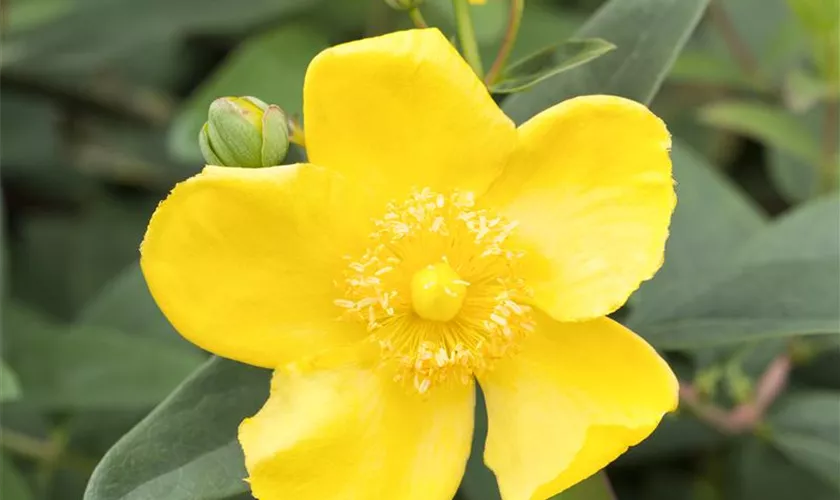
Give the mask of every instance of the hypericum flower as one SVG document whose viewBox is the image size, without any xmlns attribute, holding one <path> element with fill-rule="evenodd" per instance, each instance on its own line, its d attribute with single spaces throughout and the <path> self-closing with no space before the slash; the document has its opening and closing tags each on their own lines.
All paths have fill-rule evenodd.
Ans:
<svg viewBox="0 0 840 500">
<path fill-rule="evenodd" d="M 604 315 L 616 310 L 661 264 L 675 197 L 669 157 L 669 135 L 663 123 L 642 105 L 616 96 L 588 96 L 568 100 L 537 115 L 517 129 L 496 105 L 482 83 L 438 30 L 400 32 L 341 45 L 322 52 L 310 64 L 304 86 L 305 133 L 309 163 L 260 169 L 207 167 L 202 173 L 178 185 L 153 215 L 142 249 L 142 267 L 152 293 L 172 324 L 189 340 L 218 355 L 275 370 L 270 397 L 258 414 L 242 423 L 239 433 L 253 494 L 260 499 L 452 499 L 470 453 L 476 378 L 485 393 L 489 422 L 484 460 L 497 476 L 504 500 L 545 499 L 585 478 L 649 435 L 677 401 L 677 382 L 666 364 L 645 341 Z"/>
</svg>

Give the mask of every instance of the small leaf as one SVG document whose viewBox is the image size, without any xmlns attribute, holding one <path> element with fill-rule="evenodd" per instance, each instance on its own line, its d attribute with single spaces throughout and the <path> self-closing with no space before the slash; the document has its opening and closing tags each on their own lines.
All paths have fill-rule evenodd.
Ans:
<svg viewBox="0 0 840 500">
<path fill-rule="evenodd" d="M 581 65 L 601 56 L 616 48 L 613 44 L 599 38 L 570 40 L 547 47 L 531 55 L 512 64 L 506 69 L 502 79 L 489 89 L 494 93 L 512 93 L 524 90 L 550 77 Z"/>
<path fill-rule="evenodd" d="M 248 491 L 243 454 L 236 440 L 237 428 L 242 419 L 254 415 L 268 396 L 270 372 L 219 358 L 213 358 L 198 370 L 108 452 L 93 473 L 84 496 L 84 500 L 217 500 L 235 497 Z"/>
<path fill-rule="evenodd" d="M 765 143 L 770 147 L 774 147 L 791 154 L 813 165 L 820 164 L 820 146 L 816 139 L 810 134 L 800 118 L 785 109 L 760 102 L 746 101 L 723 101 L 703 108 L 700 115 L 702 120 L 711 125 L 742 134 Z"/>
<path fill-rule="evenodd" d="M 647 104 L 653 97 L 689 36 L 700 19 L 709 0 L 638 0 L 632 1 L 612 0 L 605 3 L 576 34 L 575 38 L 605 38 L 618 48 L 593 62 L 547 78 L 527 91 L 510 96 L 503 104 L 503 109 L 516 123 L 522 123 L 547 108 L 571 97 L 588 94 L 610 94 L 622 96 Z"/>
<path fill-rule="evenodd" d="M 14 371 L 0 358 L 0 403 L 15 400 L 19 398 L 21 393 L 18 378 Z"/>
<path fill-rule="evenodd" d="M 792 461 L 825 480 L 840 493 L 840 417 L 840 392 L 815 392 L 790 393 L 775 405 L 767 420 L 771 428 L 770 438 L 773 444 Z"/>
<path fill-rule="evenodd" d="M 785 78 L 782 90 L 782 96 L 788 108 L 800 113 L 807 111 L 814 107 L 820 101 L 832 95 L 832 89 L 830 84 L 808 70 L 800 68 L 795 68 Z"/>
</svg>

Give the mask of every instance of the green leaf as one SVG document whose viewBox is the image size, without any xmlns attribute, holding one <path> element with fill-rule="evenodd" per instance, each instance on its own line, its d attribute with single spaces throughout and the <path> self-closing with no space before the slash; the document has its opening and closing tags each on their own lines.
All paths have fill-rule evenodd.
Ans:
<svg viewBox="0 0 840 500">
<path fill-rule="evenodd" d="M 615 45 L 598 38 L 570 40 L 547 47 L 525 58 L 515 62 L 506 69 L 501 80 L 489 89 L 494 93 L 512 93 L 524 90 L 548 78 L 591 61 L 614 49 Z"/>
<path fill-rule="evenodd" d="M 21 393 L 20 386 L 16 373 L 0 358 L 0 403 L 19 399 Z"/>
<path fill-rule="evenodd" d="M 738 250 L 736 258 L 752 266 L 789 262 L 814 261 L 836 258 L 840 253 L 840 228 L 837 224 L 837 218 L 840 211 L 840 195 L 831 195 L 801 205 L 778 218 L 766 229 L 757 233 Z"/>
<path fill-rule="evenodd" d="M 637 465 L 649 463 L 653 461 L 671 460 L 704 450 L 710 450 L 726 443 L 728 437 L 700 422 L 691 416 L 680 413 L 668 415 L 663 419 L 652 435 L 637 445 L 632 447 L 616 461 L 618 465 Z"/>
<path fill-rule="evenodd" d="M 673 317 L 669 311 L 674 305 L 687 300 L 707 287 L 722 272 L 720 264 L 738 250 L 750 236 L 764 227 L 765 215 L 732 182 L 720 174 L 699 155 L 676 139 L 671 153 L 678 201 L 671 223 L 670 234 L 666 247 L 664 264 L 652 280 L 644 283 L 631 299 L 631 312 L 628 322 L 634 325 L 652 322 L 661 317 Z"/>
<path fill-rule="evenodd" d="M 840 392 L 796 392 L 787 395 L 774 406 L 767 420 L 770 427 L 770 438 L 773 444 L 792 461 L 825 480 L 840 493 L 840 417 Z"/>
<path fill-rule="evenodd" d="M 821 177 L 819 169 L 814 163 L 777 147 L 767 150 L 768 167 L 771 180 L 784 198 L 792 203 L 798 203 L 813 198 L 821 192 Z M 825 115 L 827 108 L 823 106 L 813 108 L 799 117 L 803 133 L 809 135 L 815 141 L 824 134 L 823 130 L 826 122 Z"/>
<path fill-rule="evenodd" d="M 612 490 L 608 479 L 605 473 L 601 472 L 594 475 L 563 492 L 550 498 L 553 500 L 615 500 L 615 496 Z"/>
<path fill-rule="evenodd" d="M 758 340 L 840 332 L 837 305 L 840 299 L 836 283 L 840 268 L 835 258 L 802 263 L 782 263 L 771 266 L 749 268 L 717 284 L 688 303 L 673 308 L 669 312 L 673 319 L 632 327 L 659 349 L 695 349 Z"/>
<path fill-rule="evenodd" d="M 319 0 L 250 0 L 245 8 L 239 0 L 215 0 L 209 3 L 204 0 L 150 0 L 139 2 L 132 0 L 112 0 L 106 1 L 67 2 L 72 6 L 63 10 L 57 18 L 11 35 L 4 43 L 2 66 L 29 71 L 39 65 L 67 73 L 92 72 L 149 43 L 163 41 L 193 33 L 236 33 L 269 20 L 278 20 L 301 12 L 305 9 L 320 4 Z"/>
<path fill-rule="evenodd" d="M 154 195 L 121 199 L 110 196 L 98 196 L 89 201 L 84 210 L 77 214 L 67 211 L 25 213 L 16 219 L 20 226 L 19 236 L 12 241 L 11 265 L 12 295 L 61 319 L 72 319 L 85 302 L 89 300 L 118 272 L 137 258 L 139 245 L 150 217 L 159 199 Z"/>
<path fill-rule="evenodd" d="M 503 109 L 516 123 L 521 123 L 550 106 L 577 95 L 592 94 L 616 94 L 648 104 L 661 84 L 672 64 L 699 20 L 707 4 L 707 0 L 638 0 L 631 2 L 612 0 L 602 6 L 578 32 L 574 38 L 602 38 L 614 44 L 617 49 L 591 63 L 556 75 L 541 82 L 526 92 L 513 95 L 504 102 Z"/>
<path fill-rule="evenodd" d="M 763 440 L 751 437 L 742 441 L 735 451 L 731 465 L 725 468 L 733 490 L 726 498 L 741 500 L 789 500 L 793 499 L 812 500 L 837 500 L 837 494 L 831 487 L 816 479 L 814 475 L 796 465 L 776 449 Z"/>
<path fill-rule="evenodd" d="M 708 124 L 748 136 L 764 143 L 769 147 L 778 148 L 814 165 L 820 164 L 820 147 L 818 142 L 807 130 L 801 119 L 783 108 L 759 102 L 749 101 L 725 101 L 712 104 L 702 109 L 700 113 L 701 119 Z"/>
<path fill-rule="evenodd" d="M 0 454 L 0 498 L 7 500 L 32 500 L 34 497 L 30 488 L 20 471 L 17 469 L 9 456 L 5 454 Z"/>
<path fill-rule="evenodd" d="M 270 372 L 214 357 L 187 380 L 169 397 L 111 449 L 94 471 L 84 496 L 84 500 L 202 500 L 231 498 L 248 491 L 243 455 L 236 440 L 237 428 L 242 419 L 254 415 L 268 395 Z"/>
<path fill-rule="evenodd" d="M 171 325 L 158 307 L 150 293 L 138 263 L 134 263 L 120 273 L 110 282 L 90 301 L 86 305 L 78 317 L 78 322 L 93 326 L 115 329 L 128 333 L 149 336 L 185 345 L 191 345 L 184 340 Z"/>
<path fill-rule="evenodd" d="M 9 362 L 19 376 L 24 396 L 20 403 L 47 409 L 140 409 L 152 407 L 164 398 L 206 358 L 192 350 L 174 348 L 172 343 L 128 334 L 115 330 L 83 326 L 63 327 L 51 324 L 35 313 L 15 304 L 8 304 L 4 310 L 4 341 Z"/>
<path fill-rule="evenodd" d="M 835 217 L 840 209 L 840 198 L 833 196 L 806 205 L 772 224 L 738 249 L 729 262 L 721 262 L 722 272 L 709 284 L 693 294 L 683 295 L 673 302 L 662 304 L 659 312 L 631 317 L 630 325 L 660 349 L 690 349 L 737 343 L 742 341 L 840 332 L 840 313 L 837 308 L 840 298 L 837 281 L 840 276 L 840 232 Z"/>
<path fill-rule="evenodd" d="M 203 124 L 207 119 L 208 107 L 215 98 L 226 96 L 254 96 L 270 104 L 277 104 L 290 116 L 300 116 L 302 112 L 302 87 L 307 66 L 314 56 L 329 45 L 327 35 L 311 26 L 301 25 L 292 25 L 279 28 L 246 40 L 188 99 L 175 118 L 170 130 L 170 152 L 177 158 L 186 162 L 202 162 L 198 141 L 198 136 Z"/>
<path fill-rule="evenodd" d="M 831 85 L 827 82 L 821 79 L 810 70 L 802 68 L 795 68 L 789 73 L 785 79 L 782 91 L 782 96 L 787 107 L 795 112 L 800 113 L 810 110 L 819 102 L 831 96 L 833 92 Z"/>
<path fill-rule="evenodd" d="M 695 85 L 722 86 L 731 88 L 749 90 L 757 90 L 754 82 L 750 80 L 734 62 L 705 51 L 687 48 L 679 57 L 672 68 L 668 76 L 670 82 L 684 83 Z"/>
</svg>

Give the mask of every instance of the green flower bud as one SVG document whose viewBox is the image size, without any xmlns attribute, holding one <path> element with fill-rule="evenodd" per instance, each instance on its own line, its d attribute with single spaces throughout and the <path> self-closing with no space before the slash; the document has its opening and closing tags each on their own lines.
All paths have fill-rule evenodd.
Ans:
<svg viewBox="0 0 840 500">
<path fill-rule="evenodd" d="M 289 146 L 289 133 L 286 115 L 278 106 L 270 105 L 254 97 L 224 97 L 215 100 L 209 107 L 208 118 L 199 135 L 199 146 L 206 162 L 213 165 L 236 167 L 262 167 L 279 165 L 285 157 Z"/>
<path fill-rule="evenodd" d="M 421 6 L 424 2 L 424 0 L 385 0 L 385 3 L 391 7 L 398 10 L 408 10 L 416 8 Z"/>
</svg>

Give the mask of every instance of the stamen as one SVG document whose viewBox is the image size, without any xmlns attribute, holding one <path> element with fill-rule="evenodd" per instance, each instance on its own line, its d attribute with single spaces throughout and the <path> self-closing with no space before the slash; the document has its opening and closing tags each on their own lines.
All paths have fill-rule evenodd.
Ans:
<svg viewBox="0 0 840 500">
<path fill-rule="evenodd" d="M 518 224 L 488 210 L 475 208 L 475 198 L 471 192 L 434 193 L 429 187 L 413 192 L 405 202 L 388 202 L 386 214 L 376 220 L 369 247 L 360 257 L 350 259 L 343 280 L 338 282 L 343 296 L 333 302 L 345 311 L 342 317 L 363 322 L 380 347 L 383 364 L 396 369 L 395 380 L 423 394 L 443 383 L 469 383 L 472 377 L 492 368 L 495 361 L 513 353 L 523 337 L 533 331 L 534 325 L 528 301 L 530 293 L 517 271 L 525 252 L 509 247 L 509 238 Z"/>
</svg>

